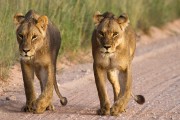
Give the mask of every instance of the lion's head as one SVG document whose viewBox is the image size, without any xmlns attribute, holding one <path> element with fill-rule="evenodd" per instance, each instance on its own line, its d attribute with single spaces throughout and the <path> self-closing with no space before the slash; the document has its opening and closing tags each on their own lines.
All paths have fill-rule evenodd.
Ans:
<svg viewBox="0 0 180 120">
<path fill-rule="evenodd" d="M 115 17 L 112 13 L 108 12 L 101 14 L 100 12 L 96 12 L 93 18 L 96 28 L 96 34 L 95 32 L 97 39 L 95 40 L 97 40 L 99 51 L 103 54 L 112 54 L 117 51 L 116 50 L 117 46 L 122 43 L 123 38 L 125 30 L 129 23 L 129 20 L 126 14 L 120 15 L 119 17 Z"/>
<path fill-rule="evenodd" d="M 45 44 L 45 40 L 44 39 L 46 35 L 46 31 L 48 23 L 48 18 L 45 16 L 41 16 L 39 17 L 36 13 L 35 15 L 34 11 L 30 11 L 24 16 L 21 14 L 16 14 L 14 17 L 14 22 L 16 25 L 16 33 L 17 39 L 19 46 L 19 50 L 21 58 L 21 59 L 28 60 L 32 59 L 35 55 L 38 50 Z"/>
</svg>

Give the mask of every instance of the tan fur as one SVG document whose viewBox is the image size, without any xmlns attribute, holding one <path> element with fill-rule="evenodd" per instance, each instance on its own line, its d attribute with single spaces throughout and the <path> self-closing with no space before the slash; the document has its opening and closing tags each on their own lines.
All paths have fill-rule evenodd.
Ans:
<svg viewBox="0 0 180 120">
<path fill-rule="evenodd" d="M 94 62 L 93 64 L 95 80 L 100 102 L 100 109 L 98 110 L 98 114 L 102 115 L 106 115 L 110 114 L 113 115 L 117 115 L 125 110 L 126 107 L 131 95 L 132 77 L 131 63 L 133 58 L 136 46 L 136 35 L 132 28 L 129 25 L 129 20 L 126 14 L 124 14 L 118 17 L 116 17 L 111 13 L 107 12 L 103 14 L 99 13 L 101 12 L 96 12 L 93 18 L 95 24 L 95 28 L 92 37 L 92 51 Z M 105 75 L 106 75 L 113 87 L 114 95 L 114 103 L 111 108 L 110 103 L 107 93 L 105 83 Z"/>
<path fill-rule="evenodd" d="M 24 16 L 21 14 L 16 14 L 14 17 L 14 23 L 15 23 L 17 27 L 16 31 L 17 39 L 19 45 L 20 59 L 21 66 L 23 78 L 26 97 L 26 104 L 22 109 L 22 110 L 27 112 L 42 113 L 47 109 L 54 109 L 53 105 L 51 104 L 52 100 L 53 92 L 53 85 L 54 85 L 56 92 L 61 100 L 61 101 L 64 106 L 67 102 L 66 98 L 61 96 L 57 87 L 56 76 L 56 63 L 57 57 L 61 42 L 61 39 L 59 30 L 48 20 L 47 16 L 41 16 L 35 13 L 35 12 L 31 10 Z M 34 88 L 33 82 L 34 78 L 34 73 L 35 73 L 40 82 L 41 89 L 41 93 L 37 99 L 36 98 L 36 94 Z"/>
</svg>

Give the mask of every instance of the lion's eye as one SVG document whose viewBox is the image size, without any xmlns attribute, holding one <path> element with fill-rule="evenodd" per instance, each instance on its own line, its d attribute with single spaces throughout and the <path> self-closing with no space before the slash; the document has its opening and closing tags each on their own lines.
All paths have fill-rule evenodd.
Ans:
<svg viewBox="0 0 180 120">
<path fill-rule="evenodd" d="M 118 32 L 114 32 L 113 34 L 113 38 L 114 37 L 118 36 L 119 33 Z"/>
<path fill-rule="evenodd" d="M 20 39 L 23 39 L 23 35 L 19 33 L 18 36 Z"/>
<path fill-rule="evenodd" d="M 99 31 L 99 33 L 100 37 L 104 37 L 104 33 L 101 31 Z"/>
<path fill-rule="evenodd" d="M 32 40 L 35 40 L 37 37 L 37 35 L 33 35 L 32 38 Z"/>
</svg>

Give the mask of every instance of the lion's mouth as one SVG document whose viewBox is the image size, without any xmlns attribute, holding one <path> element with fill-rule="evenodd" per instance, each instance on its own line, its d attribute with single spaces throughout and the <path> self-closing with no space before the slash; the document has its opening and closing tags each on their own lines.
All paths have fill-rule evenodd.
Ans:
<svg viewBox="0 0 180 120">
<path fill-rule="evenodd" d="M 104 51 L 106 52 L 101 51 L 101 53 L 106 54 L 114 54 L 114 52 Z"/>
<path fill-rule="evenodd" d="M 103 57 L 108 56 L 109 56 L 109 57 L 114 55 L 114 52 L 110 52 L 106 51 L 107 52 L 101 52 L 101 54 Z"/>
<path fill-rule="evenodd" d="M 21 55 L 20 53 L 20 59 L 23 60 L 30 60 L 35 56 L 31 55 L 33 56 L 28 56 L 27 54 L 25 55 Z"/>
</svg>

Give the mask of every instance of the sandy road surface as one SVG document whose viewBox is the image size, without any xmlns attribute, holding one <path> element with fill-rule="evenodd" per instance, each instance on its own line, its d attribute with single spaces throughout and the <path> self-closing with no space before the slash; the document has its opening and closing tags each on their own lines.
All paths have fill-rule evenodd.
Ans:
<svg viewBox="0 0 180 120">
<path fill-rule="evenodd" d="M 25 98 L 20 68 L 16 66 L 13 68 L 11 78 L 12 84 L 9 84 L 8 87 L 1 88 L 0 97 L 0 120 L 19 120 L 23 119 L 34 120 L 38 119 L 57 120 L 82 120 L 89 120 L 87 119 L 96 120 L 110 119 L 133 120 L 180 120 L 180 36 L 176 36 L 165 40 L 160 40 L 147 45 L 138 45 L 135 58 L 133 62 L 133 89 L 134 93 L 139 94 L 143 94 L 146 99 L 146 103 L 143 105 L 138 105 L 132 99 L 129 103 L 126 112 L 117 117 L 109 116 L 97 116 L 95 111 L 99 108 L 99 102 L 93 76 L 92 63 L 83 64 L 74 66 L 59 72 L 57 76 L 60 89 L 63 95 L 68 98 L 68 102 L 67 106 L 63 107 L 61 106 L 57 97 L 54 92 L 53 102 L 56 108 L 56 111 L 47 111 L 43 114 L 39 114 L 25 113 L 20 111 L 22 106 L 25 104 Z M 112 89 L 108 81 L 107 84 L 107 88 L 112 102 Z M 39 92 L 39 85 L 36 79 L 36 88 Z M 6 100 L 7 96 L 10 100 Z"/>
</svg>

